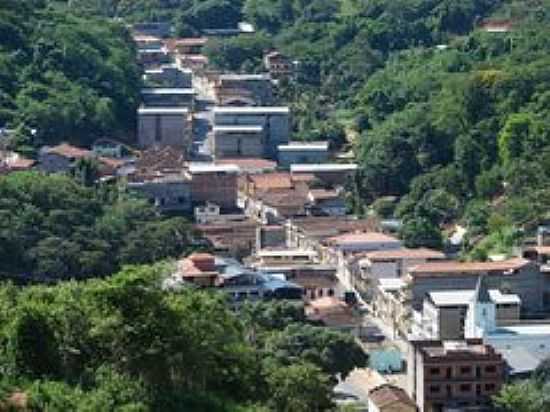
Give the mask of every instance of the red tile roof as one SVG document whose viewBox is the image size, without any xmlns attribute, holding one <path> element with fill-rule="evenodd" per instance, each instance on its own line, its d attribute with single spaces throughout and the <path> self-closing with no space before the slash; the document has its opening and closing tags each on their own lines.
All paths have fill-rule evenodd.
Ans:
<svg viewBox="0 0 550 412">
<path fill-rule="evenodd" d="M 433 262 L 418 265 L 410 269 L 409 274 L 414 277 L 423 276 L 427 276 L 442 275 L 454 273 L 475 274 L 490 272 L 501 272 L 517 270 L 522 268 L 530 263 L 529 260 L 521 258 L 513 258 L 505 261 L 487 262 L 461 262 L 455 261 Z"/>
<path fill-rule="evenodd" d="M 369 399 L 381 410 L 391 405 L 394 411 L 400 405 L 405 405 L 412 408 L 416 408 L 414 401 L 410 398 L 404 390 L 391 384 L 384 384 L 373 389 L 369 393 Z"/>
<path fill-rule="evenodd" d="M 250 175 L 250 180 L 254 185 L 256 190 L 284 189 L 289 189 L 293 187 L 292 183 L 291 178 L 289 173 L 281 172 L 273 172 L 275 173 L 258 174 Z"/>
<path fill-rule="evenodd" d="M 274 161 L 269 160 L 260 158 L 226 158 L 224 159 L 216 160 L 216 164 L 224 165 L 229 164 L 233 164 L 238 166 L 242 171 L 247 172 L 252 172 L 260 170 L 275 170 L 278 164 Z"/>
<path fill-rule="evenodd" d="M 51 153 L 56 154 L 63 157 L 78 159 L 92 156 L 94 154 L 90 150 L 84 149 L 64 143 L 56 146 L 50 147 L 47 149 L 47 153 Z"/>
<path fill-rule="evenodd" d="M 377 260 L 420 259 L 445 259 L 445 254 L 439 251 L 429 249 L 425 248 L 414 249 L 402 248 L 402 249 L 379 251 L 370 252 L 365 255 L 371 260 Z"/>
<path fill-rule="evenodd" d="M 368 242 L 398 242 L 397 238 L 378 232 L 354 232 L 350 233 L 347 233 L 337 236 L 332 237 L 327 239 L 326 242 L 333 244 L 359 243 Z"/>
</svg>

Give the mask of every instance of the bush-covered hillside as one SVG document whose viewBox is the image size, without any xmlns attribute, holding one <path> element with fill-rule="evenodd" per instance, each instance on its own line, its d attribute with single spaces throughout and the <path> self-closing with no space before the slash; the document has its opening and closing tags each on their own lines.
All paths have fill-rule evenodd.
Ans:
<svg viewBox="0 0 550 412">
<path fill-rule="evenodd" d="M 124 197 L 112 188 L 91 188 L 82 186 L 70 177 L 61 175 L 45 175 L 30 172 L 12 174 L 0 177 L 0 281 L 4 276 L 38 280 L 80 279 L 89 277 L 110 275 L 125 264 L 149 263 L 168 257 L 178 257 L 190 247 L 191 229 L 182 218 L 161 218 L 147 201 Z"/>
<path fill-rule="evenodd" d="M 12 146 L 18 147 L 50 144 L 64 140 L 83 145 L 88 144 L 98 137 L 109 136 L 129 138 L 135 126 L 135 112 L 139 97 L 140 77 L 135 57 L 135 51 L 130 36 L 122 24 L 92 17 L 80 18 L 66 12 L 47 7 L 44 0 L 1 0 L 0 5 L 0 127 L 7 126 L 16 127 L 23 124 L 38 131 L 33 140 L 27 130 L 21 130 Z"/>
<path fill-rule="evenodd" d="M 332 409 L 331 388 L 337 376 L 347 376 L 355 366 L 365 366 L 367 357 L 351 336 L 304 323 L 303 308 L 281 303 L 267 303 L 243 308 L 238 315 L 228 309 L 222 296 L 191 290 L 174 293 L 161 290 L 160 283 L 169 270 L 164 264 L 151 267 L 128 267 L 109 279 L 84 282 L 67 282 L 51 287 L 35 287 L 17 288 L 9 284 L 0 286 L 0 410 L 9 410 L 10 399 L 25 399 L 27 406 L 24 410 L 56 412 L 75 411 L 145 412 L 149 411 L 238 412 L 296 412 L 327 411 Z"/>
</svg>

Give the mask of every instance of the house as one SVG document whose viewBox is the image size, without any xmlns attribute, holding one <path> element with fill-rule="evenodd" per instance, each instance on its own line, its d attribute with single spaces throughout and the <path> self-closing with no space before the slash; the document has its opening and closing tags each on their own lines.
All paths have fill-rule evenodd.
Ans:
<svg viewBox="0 0 550 412">
<path fill-rule="evenodd" d="M 242 157 L 261 158 L 264 154 L 264 130 L 262 125 L 255 125 L 251 126 L 247 125 L 230 125 L 228 126 L 214 126 L 212 132 L 212 151 L 216 159 L 227 158 L 237 158 Z"/>
<path fill-rule="evenodd" d="M 259 224 L 243 215 L 230 214 L 232 215 L 222 214 L 216 217 L 210 215 L 207 223 L 200 223 L 193 226 L 193 229 L 205 240 L 208 247 L 218 255 L 227 257 L 238 258 L 249 256 L 254 253 L 256 241 L 256 231 Z"/>
<path fill-rule="evenodd" d="M 201 70 L 205 68 L 208 64 L 208 58 L 201 54 L 179 54 L 175 56 L 175 62 L 179 68 L 189 68 L 193 70 Z"/>
<path fill-rule="evenodd" d="M 521 301 L 517 295 L 511 294 L 503 294 L 497 289 L 487 290 L 483 276 L 479 278 L 477 289 L 471 290 L 462 290 L 429 292 L 424 302 L 421 316 L 415 317 L 421 319 L 421 324 L 416 325 L 418 332 L 412 332 L 416 335 L 422 335 L 429 339 L 456 340 L 481 337 L 485 334 L 493 331 L 499 326 L 505 326 L 515 322 L 519 322 Z M 485 316 L 477 316 L 482 308 Z"/>
<path fill-rule="evenodd" d="M 198 287 L 214 288 L 226 294 L 232 303 L 239 304 L 244 301 L 280 299 L 302 301 L 302 288 L 279 277 L 266 275 L 245 267 L 233 259 L 217 257 L 207 253 L 195 253 L 177 262 L 177 268 L 170 278 L 165 281 L 163 287 L 168 288 L 178 288 L 186 284 Z"/>
<path fill-rule="evenodd" d="M 157 49 L 158 50 L 162 49 L 164 45 L 162 39 L 156 36 L 147 35 L 141 34 L 134 34 L 132 37 L 137 46 L 138 50 L 153 50 Z"/>
<path fill-rule="evenodd" d="M 264 66 L 269 72 L 274 79 L 278 79 L 292 75 L 293 71 L 293 66 L 292 62 L 288 58 L 278 51 L 274 50 L 269 52 L 265 54 L 263 59 L 264 63 Z"/>
<path fill-rule="evenodd" d="M 141 35 L 155 36 L 160 38 L 169 37 L 171 30 L 171 26 L 169 22 L 140 22 L 132 25 L 132 29 L 134 33 Z"/>
<path fill-rule="evenodd" d="M 180 38 L 170 39 L 166 42 L 168 50 L 172 53 L 187 55 L 198 55 L 202 54 L 203 48 L 209 40 L 205 37 L 198 37 L 194 38 Z"/>
<path fill-rule="evenodd" d="M 412 305 L 415 310 L 421 310 L 424 298 L 429 292 L 456 290 L 475 289 L 480 276 L 484 276 L 488 289 L 498 289 L 504 294 L 515 294 L 519 296 L 524 311 L 534 313 L 542 311 L 543 278 L 538 266 L 534 262 L 521 258 L 513 258 L 508 260 L 493 262 L 466 262 L 444 261 L 432 262 L 421 264 L 411 268 L 406 278 L 408 293 Z"/>
<path fill-rule="evenodd" d="M 369 391 L 368 402 L 368 412 L 416 412 L 417 410 L 415 402 L 413 401 L 403 389 L 389 383 L 385 383 Z"/>
<path fill-rule="evenodd" d="M 6 151 L 0 150 L 0 175 L 18 171 L 30 170 L 36 163 L 35 159 L 30 159 L 23 156 L 15 152 L 10 151 Z"/>
<path fill-rule="evenodd" d="M 281 223 L 288 218 L 303 216 L 307 215 L 309 201 L 307 195 L 307 190 L 298 186 L 288 189 L 272 190 L 257 192 L 253 198 L 247 198 L 245 212 L 250 216 L 265 224 Z"/>
<path fill-rule="evenodd" d="M 192 208 L 191 189 L 191 185 L 189 176 L 183 173 L 177 173 L 169 174 L 159 173 L 155 175 L 143 176 L 135 176 L 126 184 L 129 190 L 140 194 L 146 198 L 162 212 L 190 212 Z"/>
<path fill-rule="evenodd" d="M 271 159 L 276 159 L 277 155 L 277 147 L 282 144 L 286 144 L 289 140 L 290 128 L 290 111 L 288 107 L 275 107 L 271 106 L 267 107 L 261 106 L 254 107 L 238 106 L 217 106 L 213 108 L 215 126 L 262 126 L 265 138 L 264 143 L 264 156 Z"/>
<path fill-rule="evenodd" d="M 308 193 L 308 199 L 310 203 L 310 213 L 315 216 L 346 216 L 347 208 L 343 190 L 325 189 L 310 189 Z"/>
<path fill-rule="evenodd" d="M 174 64 L 165 64 L 167 65 L 162 65 L 158 68 L 147 69 L 144 73 L 144 79 L 147 85 L 154 87 L 192 89 L 193 73 L 191 69 L 187 68 L 180 68 Z"/>
<path fill-rule="evenodd" d="M 283 225 L 262 225 L 258 226 L 256 234 L 256 250 L 266 249 L 271 248 L 283 248 L 286 243 L 286 231 Z"/>
<path fill-rule="evenodd" d="M 218 106 L 268 106 L 272 104 L 274 100 L 271 78 L 269 74 L 220 74 L 215 81 L 214 90 Z"/>
<path fill-rule="evenodd" d="M 365 252 L 401 249 L 401 242 L 397 238 L 378 232 L 351 232 L 328 238 L 324 242 L 325 245 L 334 249 L 345 253 L 354 252 Z"/>
<path fill-rule="evenodd" d="M 205 204 L 209 202 L 219 205 L 221 209 L 232 210 L 237 207 L 238 177 L 240 170 L 236 165 L 217 165 L 209 163 L 192 163 L 189 167 L 189 172 L 191 175 L 192 198 L 195 205 Z"/>
<path fill-rule="evenodd" d="M 167 173 L 178 173 L 182 171 L 186 165 L 186 157 L 185 152 L 176 148 L 169 146 L 164 147 L 153 147 L 141 152 L 135 162 L 134 167 L 134 173 L 143 174 L 153 174 L 158 172 Z"/>
<path fill-rule="evenodd" d="M 354 176 L 358 168 L 357 164 L 318 163 L 320 164 L 290 164 L 290 170 L 292 175 L 307 174 L 312 174 L 318 179 L 326 184 L 334 186 L 338 185 L 343 186 Z"/>
<path fill-rule="evenodd" d="M 368 284 L 368 289 L 362 295 L 368 301 L 372 303 L 372 311 L 375 316 L 391 327 L 394 336 L 399 332 L 406 334 L 409 328 L 411 311 L 407 305 L 404 296 L 403 291 L 406 285 L 402 279 L 398 278 L 380 278 L 372 284 Z"/>
<path fill-rule="evenodd" d="M 188 108 L 184 107 L 140 107 L 138 110 L 138 145 L 142 148 L 160 147 L 171 146 L 186 151 L 188 150 L 190 146 L 192 127 Z"/>
<path fill-rule="evenodd" d="M 64 143 L 55 146 L 45 146 L 40 149 L 38 157 L 39 169 L 47 173 L 64 173 L 72 171 L 78 160 L 85 159 L 92 159 L 98 162 L 99 169 L 100 176 L 111 176 L 117 174 L 118 170 L 126 163 L 120 160 L 101 156 L 97 156 L 94 152 Z"/>
<path fill-rule="evenodd" d="M 324 240 L 333 237 L 352 231 L 372 231 L 377 229 L 376 222 L 372 219 L 358 219 L 352 216 L 332 217 L 326 217 L 311 216 L 300 218 L 294 218 L 287 220 L 286 224 L 287 230 L 287 245 L 289 248 L 310 249 L 321 251 L 325 249 L 323 245 Z"/>
<path fill-rule="evenodd" d="M 287 144 L 277 146 L 278 154 L 278 159 L 280 167 L 289 169 L 292 164 L 321 164 L 327 162 L 329 153 L 329 145 L 327 141 L 323 141 L 319 142 L 291 142 Z"/>
<path fill-rule="evenodd" d="M 153 48 L 149 49 L 139 49 L 137 52 L 137 60 L 140 65 L 147 69 L 156 67 L 171 63 L 171 58 L 166 48 Z"/>
<path fill-rule="evenodd" d="M 193 88 L 145 88 L 141 90 L 141 95 L 144 105 L 149 108 L 156 107 L 160 108 L 175 107 L 185 107 L 191 110 L 194 104 L 194 100 L 196 92 Z"/>
<path fill-rule="evenodd" d="M 507 33 L 512 30 L 514 25 L 513 21 L 509 20 L 484 20 L 479 25 L 480 29 L 488 33 Z"/>
<path fill-rule="evenodd" d="M 177 262 L 177 270 L 172 276 L 199 287 L 215 287 L 220 276 L 215 264 L 215 258 L 213 255 L 206 253 L 194 253 L 184 259 Z"/>
<path fill-rule="evenodd" d="M 97 156 L 101 156 L 119 159 L 123 158 L 124 156 L 128 154 L 128 150 L 123 143 L 114 140 L 103 138 L 95 141 L 92 146 L 92 150 Z"/>
<path fill-rule="evenodd" d="M 476 407 L 480 410 L 490 410 L 492 397 L 499 392 L 503 384 L 505 376 L 505 360 L 490 346 L 478 339 L 461 341 L 417 340 L 410 340 L 407 366 L 408 394 L 416 402 L 419 412 L 431 412 L 447 410 L 464 410 L 469 407 Z"/>
<path fill-rule="evenodd" d="M 367 253 L 359 262 L 363 278 L 368 279 L 393 278 L 398 278 L 404 276 L 408 273 L 409 269 L 417 265 L 433 261 L 443 260 L 446 258 L 444 253 L 438 251 L 425 248 L 414 249 L 402 248 L 397 249 L 375 251 Z"/>
</svg>

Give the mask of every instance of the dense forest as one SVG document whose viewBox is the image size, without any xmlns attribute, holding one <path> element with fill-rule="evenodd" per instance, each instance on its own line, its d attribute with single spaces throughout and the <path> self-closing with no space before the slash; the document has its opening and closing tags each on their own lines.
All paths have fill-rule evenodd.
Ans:
<svg viewBox="0 0 550 412">
<path fill-rule="evenodd" d="M 39 280 L 79 279 L 96 276 L 106 276 L 118 270 L 122 265 L 149 263 L 169 257 L 178 257 L 191 247 L 191 229 L 183 217 L 165 218 L 158 215 L 153 206 L 144 200 L 133 198 L 119 192 L 116 187 L 85 187 L 71 176 L 57 175 L 45 175 L 38 173 L 28 172 L 11 174 L 0 178 L 0 277 L 8 277 L 24 281 Z"/>
<path fill-rule="evenodd" d="M 366 365 L 367 357 L 351 336 L 306 324 L 302 307 L 283 303 L 261 303 L 243 307 L 238 314 L 228 310 L 222 295 L 190 290 L 174 293 L 162 290 L 159 285 L 170 269 L 166 263 L 154 266 L 129 267 L 108 279 L 83 282 L 68 282 L 54 286 L 39 286 L 20 289 L 8 284 L 0 287 L 0 410 L 9 410 L 10 404 L 25 401 L 28 410 L 53 412 L 76 411 L 105 411 L 144 412 L 149 411 L 260 412 L 319 412 L 332 409 L 331 392 L 336 378 L 347 376 L 354 367 Z"/>
<path fill-rule="evenodd" d="M 15 139 L 7 145 L 22 151 L 31 152 L 40 145 L 68 141 L 85 146 L 97 138 L 108 136 L 126 139 L 131 137 L 130 131 L 134 128 L 136 108 L 139 100 L 140 73 L 136 63 L 134 45 L 128 32 L 122 24 L 90 16 L 78 17 L 52 6 L 46 8 L 46 2 L 38 0 L 1 0 L 0 8 L 0 127 L 7 126 L 18 129 Z M 29 132 L 30 128 L 37 130 L 36 136 Z"/>
</svg>

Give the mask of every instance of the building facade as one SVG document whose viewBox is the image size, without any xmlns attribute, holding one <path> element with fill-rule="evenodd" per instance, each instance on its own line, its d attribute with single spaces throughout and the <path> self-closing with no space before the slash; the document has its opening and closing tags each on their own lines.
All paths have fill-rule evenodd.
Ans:
<svg viewBox="0 0 550 412">
<path fill-rule="evenodd" d="M 191 188 L 193 203 L 195 205 L 200 205 L 210 203 L 214 203 L 222 209 L 231 210 L 237 207 L 238 180 L 239 168 L 231 165 L 195 164 L 189 165 L 189 172 L 191 176 Z"/>
<path fill-rule="evenodd" d="M 216 159 L 227 158 L 236 158 L 243 157 L 258 158 L 264 156 L 264 135 L 262 126 L 242 126 L 214 126 L 212 133 L 212 151 Z"/>
<path fill-rule="evenodd" d="M 241 107 L 219 106 L 214 108 L 214 122 L 216 126 L 262 126 L 265 138 L 264 143 L 264 156 L 275 160 L 277 156 L 277 147 L 282 144 L 286 144 L 289 140 L 290 128 L 290 112 L 288 107 Z"/>
<path fill-rule="evenodd" d="M 164 147 L 169 146 L 181 149 L 187 151 L 190 145 L 192 128 L 188 109 L 183 107 L 161 108 L 142 108 L 138 108 L 138 144 L 141 148 Z"/>
<path fill-rule="evenodd" d="M 505 361 L 491 346 L 483 344 L 482 340 L 452 341 L 417 341 L 412 340 L 409 345 L 408 362 L 408 391 L 411 398 L 415 400 L 420 412 L 441 412 L 454 409 L 465 410 L 469 407 L 475 407 L 479 410 L 489 410 L 491 403 L 491 398 L 498 393 L 503 384 L 505 376 Z"/>
</svg>

